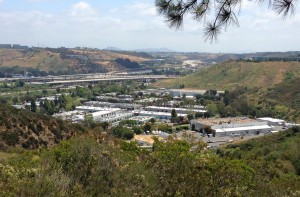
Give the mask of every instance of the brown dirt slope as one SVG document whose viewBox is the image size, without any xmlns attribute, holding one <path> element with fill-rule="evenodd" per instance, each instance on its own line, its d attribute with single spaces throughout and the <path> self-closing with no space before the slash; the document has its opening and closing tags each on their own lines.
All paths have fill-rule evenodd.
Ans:
<svg viewBox="0 0 300 197">
<path fill-rule="evenodd" d="M 26 67 L 39 68 L 40 70 L 47 71 L 53 70 L 58 71 L 64 70 L 71 66 L 72 62 L 70 61 L 61 59 L 59 53 L 54 53 L 44 49 L 29 50 L 9 49 L 0 49 L 0 66 L 7 67 L 18 66 L 22 67 Z"/>
<path fill-rule="evenodd" d="M 53 146 L 63 140 L 68 139 L 73 136 L 82 133 L 85 129 L 79 125 L 75 125 L 61 120 L 38 114 L 25 110 L 18 110 L 10 106 L 2 104 L 0 106 L 0 150 L 4 150 L 8 147 L 22 147 L 26 149 L 35 149 L 41 147 L 49 147 Z"/>
<path fill-rule="evenodd" d="M 133 62 L 138 62 L 138 63 L 149 60 L 147 58 L 139 55 L 138 53 L 106 51 L 104 50 L 79 50 L 71 49 L 66 51 L 58 49 L 4 49 L 0 49 L 0 67 L 11 67 L 15 66 L 37 68 L 42 71 L 54 71 L 54 72 L 70 70 L 77 71 L 82 73 L 94 71 L 95 72 L 99 72 L 99 70 L 114 71 L 122 70 L 126 69 L 115 62 L 116 59 L 120 58 L 124 59 L 128 59 Z M 84 59 L 76 58 L 62 58 L 60 51 L 63 51 L 63 56 L 68 55 L 74 56 L 78 55 Z"/>
</svg>

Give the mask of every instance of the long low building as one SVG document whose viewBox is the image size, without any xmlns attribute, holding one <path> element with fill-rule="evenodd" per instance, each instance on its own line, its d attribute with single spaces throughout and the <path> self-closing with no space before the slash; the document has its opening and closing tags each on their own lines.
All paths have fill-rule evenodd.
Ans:
<svg viewBox="0 0 300 197">
<path fill-rule="evenodd" d="M 163 112 L 147 111 L 134 111 L 134 114 L 137 115 L 144 116 L 148 116 L 158 119 L 170 119 L 171 117 L 171 113 Z M 183 117 L 187 117 L 187 114 L 183 114 L 179 113 L 176 115 Z"/>
<path fill-rule="evenodd" d="M 97 112 L 102 111 L 121 111 L 121 109 L 120 108 L 116 108 L 102 107 L 85 106 L 78 106 L 77 105 L 76 110 L 81 111 L 83 111 L 89 113 Z"/>
<path fill-rule="evenodd" d="M 97 107 L 112 108 L 120 108 L 126 110 L 136 110 L 141 108 L 142 106 L 137 104 L 131 103 L 112 103 L 108 102 L 92 101 L 87 101 L 89 102 L 85 102 L 84 105 L 93 107 Z"/>
<path fill-rule="evenodd" d="M 74 110 L 75 111 L 71 111 L 59 113 L 53 115 L 53 117 L 54 117 L 64 120 L 69 120 L 73 122 L 80 122 L 84 120 L 84 118 L 85 112 Z"/>
<path fill-rule="evenodd" d="M 173 109 L 174 110 L 178 113 L 186 114 L 191 113 L 205 113 L 208 111 L 206 110 L 199 109 L 187 108 L 175 108 L 169 107 L 153 106 L 147 106 L 146 108 L 145 106 L 145 111 L 163 112 L 167 112 L 171 113 Z"/>
<path fill-rule="evenodd" d="M 209 130 L 215 132 L 216 136 L 220 136 L 241 135 L 250 135 L 264 133 L 268 133 L 272 131 L 272 129 L 268 124 L 266 121 L 259 121 L 245 117 L 234 117 L 232 118 L 221 118 L 201 119 L 191 120 L 191 128 L 194 130 L 205 133 Z"/>
<path fill-rule="evenodd" d="M 121 122 L 119 121 L 130 119 L 132 116 L 133 118 L 133 113 L 125 112 L 107 111 L 98 111 L 100 112 L 95 112 L 91 114 L 94 120 L 94 121 L 101 122 L 116 123 Z"/>
<path fill-rule="evenodd" d="M 256 126 L 249 126 L 243 127 L 229 128 L 217 129 L 215 130 L 216 134 L 216 136 L 220 137 L 223 136 L 236 136 L 253 135 L 258 135 L 261 133 L 268 133 L 272 131 L 272 128 L 268 125 L 260 125 Z"/>
<path fill-rule="evenodd" d="M 106 122 L 111 123 L 114 127 L 116 124 L 117 126 L 120 121 L 129 119 L 133 117 L 133 113 L 132 112 L 122 111 L 120 109 L 116 108 L 99 108 L 83 106 L 80 106 L 76 108 L 77 110 L 61 113 L 53 115 L 55 117 L 65 120 L 70 120 L 73 122 L 79 122 L 83 121 L 86 117 L 86 116 L 90 116 L 94 121 L 99 122 Z"/>
<path fill-rule="evenodd" d="M 184 95 L 194 97 L 196 97 L 196 95 L 204 95 L 207 90 L 203 90 L 193 89 L 195 90 L 189 89 L 170 89 L 169 92 L 169 94 L 175 97 L 182 97 Z M 218 89 L 217 94 L 218 95 L 222 93 L 224 93 L 224 91 L 219 91 Z"/>
</svg>

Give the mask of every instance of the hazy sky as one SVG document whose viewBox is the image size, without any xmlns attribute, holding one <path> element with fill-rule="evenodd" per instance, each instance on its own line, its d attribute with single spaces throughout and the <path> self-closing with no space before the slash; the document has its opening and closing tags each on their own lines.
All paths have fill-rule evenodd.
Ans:
<svg viewBox="0 0 300 197">
<path fill-rule="evenodd" d="M 297 7 L 295 15 L 284 20 L 279 16 L 265 6 L 257 6 L 253 1 L 244 1 L 239 16 L 240 27 L 230 27 L 219 37 L 219 41 L 216 43 L 205 42 L 202 36 L 203 29 L 202 25 L 187 18 L 182 30 L 169 29 L 163 18 L 157 15 L 154 5 L 154 0 L 85 0 L 81 1 L 71 0 L 0 0 L 0 43 L 7 43 L 11 44 L 16 43 L 32 46 L 38 46 L 57 47 L 61 46 L 72 47 L 81 46 L 97 48 L 101 49 L 110 46 L 117 47 L 128 50 L 144 48 L 159 48 L 166 47 L 178 51 L 217 52 L 244 52 L 267 51 L 285 51 L 300 50 L 300 9 Z"/>
</svg>

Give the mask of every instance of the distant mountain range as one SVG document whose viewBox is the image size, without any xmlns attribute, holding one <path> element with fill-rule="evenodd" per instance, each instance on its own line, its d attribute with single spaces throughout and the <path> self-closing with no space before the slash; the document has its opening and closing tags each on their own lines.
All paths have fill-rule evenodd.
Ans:
<svg viewBox="0 0 300 197">
<path fill-rule="evenodd" d="M 159 52 L 163 53 L 165 52 L 167 53 L 176 52 L 176 51 L 166 48 L 148 48 L 144 49 L 136 49 L 132 51 L 141 52 Z"/>
<path fill-rule="evenodd" d="M 108 47 L 103 50 L 114 51 L 129 51 L 140 52 L 153 53 L 157 52 L 160 53 L 158 52 L 163 53 L 169 53 L 176 52 L 176 51 L 166 48 L 150 48 L 140 49 L 128 50 L 124 50 L 117 47 Z"/>
<path fill-rule="evenodd" d="M 114 51 L 125 51 L 117 47 L 108 47 L 103 50 Z"/>
</svg>

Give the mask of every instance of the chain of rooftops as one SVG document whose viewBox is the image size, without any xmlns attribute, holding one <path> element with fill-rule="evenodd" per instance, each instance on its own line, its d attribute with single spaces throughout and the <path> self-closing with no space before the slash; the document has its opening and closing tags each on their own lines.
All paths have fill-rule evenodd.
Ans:
<svg viewBox="0 0 300 197">
<path fill-rule="evenodd" d="M 186 99 L 196 99 L 197 94 L 203 94 L 207 91 L 201 90 L 165 89 L 150 89 L 133 92 L 137 95 L 139 94 L 151 96 L 150 98 L 138 99 L 132 95 L 118 95 L 115 93 L 107 93 L 100 96 L 96 97 L 96 101 L 90 101 L 84 102 L 82 106 L 77 106 L 74 111 L 62 111 L 61 113 L 55 114 L 52 116 L 65 120 L 69 120 L 77 123 L 83 121 L 86 116 L 91 116 L 95 122 L 107 122 L 116 127 L 122 120 L 135 120 L 139 124 L 143 124 L 150 121 L 153 118 L 162 120 L 165 123 L 170 123 L 172 109 L 176 111 L 177 115 L 187 119 L 188 114 L 193 114 L 198 113 L 203 114 L 207 112 L 204 106 L 195 105 L 180 107 L 173 107 L 179 105 L 183 96 Z M 195 119 L 190 121 L 190 129 L 204 133 L 206 133 L 209 128 L 213 132 L 215 136 L 250 135 L 275 132 L 295 125 L 285 122 L 284 120 L 269 118 L 262 118 L 252 119 L 245 117 L 231 117 L 229 118 L 215 118 L 203 119 L 205 118 Z M 164 106 L 154 106 L 152 102 L 161 100 L 163 95 L 169 95 L 173 97 L 172 101 L 164 102 Z M 57 95 L 56 96 L 40 98 L 36 103 L 38 107 L 40 102 L 46 99 L 50 100 L 54 100 Z M 221 91 L 217 91 L 217 95 L 225 92 Z M 18 108 L 22 108 L 22 106 L 14 106 Z M 31 105 L 28 103 L 24 105 Z"/>
</svg>

